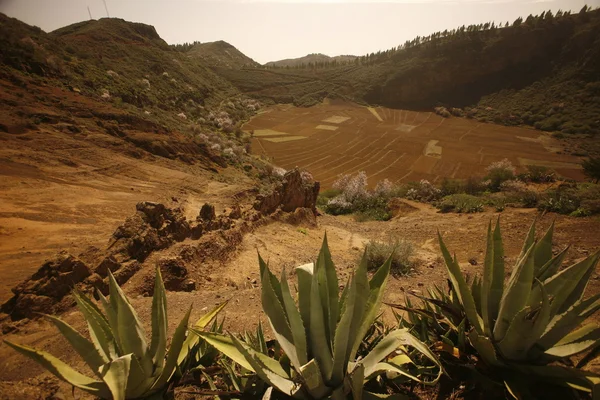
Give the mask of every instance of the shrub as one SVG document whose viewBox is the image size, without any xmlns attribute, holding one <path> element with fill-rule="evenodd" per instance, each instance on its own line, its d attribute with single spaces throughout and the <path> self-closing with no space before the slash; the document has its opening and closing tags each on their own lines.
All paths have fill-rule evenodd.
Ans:
<svg viewBox="0 0 600 400">
<path fill-rule="evenodd" d="M 374 270 L 384 263 L 391 254 L 391 272 L 400 275 L 405 275 L 410 273 L 413 269 L 414 263 L 411 259 L 414 254 L 414 247 L 412 243 L 404 240 L 392 239 L 385 241 L 378 241 L 372 240 L 365 245 L 364 252 L 366 258 L 368 270 Z"/>
<path fill-rule="evenodd" d="M 585 175 L 596 183 L 600 182 L 600 157 L 592 157 L 582 162 L 582 166 L 584 170 Z"/>
<path fill-rule="evenodd" d="M 486 179 L 490 180 L 489 186 L 491 190 L 496 191 L 500 190 L 500 186 L 503 182 L 514 179 L 516 170 L 512 163 L 507 159 L 503 159 L 503 160 L 490 164 L 486 169 L 487 172 Z"/>
<path fill-rule="evenodd" d="M 484 208 L 482 200 L 478 197 L 466 194 L 456 194 L 454 195 L 446 196 L 438 203 L 436 207 L 443 213 L 451 212 L 462 213 L 471 213 L 482 212 Z"/>
<path fill-rule="evenodd" d="M 579 208 L 580 204 L 580 200 L 575 189 L 569 188 L 559 188 L 554 190 L 550 190 L 545 193 L 538 204 L 538 209 L 542 211 L 553 212 L 561 214 L 571 214 Z"/>
<path fill-rule="evenodd" d="M 526 184 L 520 181 L 516 180 L 504 181 L 500 186 L 500 190 L 505 193 L 508 201 L 512 203 L 518 203 L 526 208 L 533 208 L 537 206 L 538 202 L 538 196 L 537 192 L 529 189 Z"/>
<path fill-rule="evenodd" d="M 554 171 L 546 167 L 542 166 L 529 165 L 527 168 L 527 172 L 522 176 L 523 180 L 532 182 L 537 183 L 545 183 L 554 182 L 556 178 L 556 175 Z"/>
<path fill-rule="evenodd" d="M 440 198 L 441 194 L 441 190 L 437 188 L 428 181 L 424 179 L 416 184 L 410 189 L 406 192 L 406 198 L 411 200 L 415 200 L 421 202 L 432 202 Z"/>
<path fill-rule="evenodd" d="M 392 184 L 387 180 L 380 181 L 374 191 L 369 191 L 366 174 L 364 171 L 360 171 L 357 175 L 353 176 L 349 175 L 342 175 L 333 185 L 333 190 L 340 194 L 332 198 L 328 199 L 324 210 L 329 214 L 336 215 L 348 214 L 356 212 L 360 213 L 356 217 L 356 221 L 377 220 L 388 220 L 392 217 L 387 206 L 389 199 L 393 192 Z"/>
<path fill-rule="evenodd" d="M 328 202 L 332 199 L 336 197 L 341 194 L 341 191 L 337 189 L 328 189 L 326 190 L 320 191 L 318 196 L 317 199 L 316 205 L 322 207 L 326 207 Z"/>
<path fill-rule="evenodd" d="M 451 179 L 444 177 L 440 185 L 441 196 L 445 196 L 454 194 L 465 193 L 465 185 L 463 181 L 455 179 Z"/>
</svg>

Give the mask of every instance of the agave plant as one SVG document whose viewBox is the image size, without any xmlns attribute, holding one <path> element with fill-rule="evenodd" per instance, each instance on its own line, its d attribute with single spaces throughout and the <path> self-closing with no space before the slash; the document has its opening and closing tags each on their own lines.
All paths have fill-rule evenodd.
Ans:
<svg viewBox="0 0 600 400">
<path fill-rule="evenodd" d="M 266 355 L 263 349 L 257 349 L 232 335 L 225 335 L 193 330 L 197 334 L 243 367 L 254 372 L 271 387 L 289 396 L 301 399 L 319 399 L 329 397 L 340 400 L 351 395 L 355 399 L 362 399 L 365 382 L 383 372 L 396 372 L 423 383 L 418 375 L 412 375 L 406 365 L 412 361 L 407 357 L 397 358 L 397 352 L 407 345 L 414 347 L 437 367 L 437 375 L 427 383 L 435 384 L 442 372 L 441 366 L 433 353 L 405 329 L 393 330 L 361 359 L 357 359 L 356 355 L 362 340 L 377 316 L 390 269 L 390 258 L 381 266 L 369 281 L 367 274 L 367 262 L 364 256 L 353 277 L 340 294 L 338 280 L 325 237 L 316 264 L 307 264 L 296 268 L 298 279 L 298 307 L 290 293 L 285 268 L 279 280 L 259 255 L 259 261 L 262 283 L 261 295 L 263 307 L 279 345 L 286 356 L 278 361 Z M 404 360 L 399 365 L 385 359 L 391 354 L 394 360 Z"/>
<path fill-rule="evenodd" d="M 595 323 L 582 324 L 600 308 L 600 293 L 584 299 L 584 292 L 600 257 L 598 252 L 566 268 L 561 268 L 567 249 L 553 255 L 552 250 L 553 224 L 539 241 L 535 241 L 535 222 L 531 227 L 507 284 L 505 280 L 504 252 L 499 221 L 493 230 L 490 222 L 487 235 L 487 248 L 482 276 L 472 280 L 470 284 L 462 273 L 456 260 L 451 256 L 440 235 L 439 242 L 451 283 L 451 294 L 447 295 L 438 289 L 429 292 L 431 297 L 425 299 L 427 306 L 419 311 L 409 306 L 409 314 L 430 333 L 445 341 L 439 334 L 447 329 L 464 346 L 467 339 L 482 362 L 492 370 L 498 371 L 507 390 L 516 398 L 529 390 L 528 382 L 522 378 L 523 374 L 575 389 L 590 392 L 597 396 L 600 376 L 587 371 L 567 366 L 569 357 L 597 348 L 600 344 L 600 327 Z"/>
<path fill-rule="evenodd" d="M 91 341 L 83 336 L 67 323 L 54 316 L 45 316 L 53 323 L 95 374 L 95 377 L 89 377 L 78 372 L 64 362 L 48 353 L 25 346 L 5 341 L 12 348 L 37 362 L 59 378 L 80 389 L 100 398 L 118 400 L 154 397 L 162 398 L 163 393 L 180 360 L 185 358 L 186 354 L 197 340 L 195 334 L 186 339 L 187 328 L 191 307 L 187 312 L 176 329 L 167 352 L 167 307 L 165 290 L 159 268 L 157 270 L 152 305 L 152 335 L 149 345 L 147 340 L 145 331 L 135 311 L 109 271 L 109 300 L 98 292 L 104 311 L 104 315 L 92 300 L 76 290 L 73 294 L 78 307 L 88 324 Z M 202 328 L 216 315 L 223 305 L 221 305 L 199 320 L 195 327 Z"/>
</svg>

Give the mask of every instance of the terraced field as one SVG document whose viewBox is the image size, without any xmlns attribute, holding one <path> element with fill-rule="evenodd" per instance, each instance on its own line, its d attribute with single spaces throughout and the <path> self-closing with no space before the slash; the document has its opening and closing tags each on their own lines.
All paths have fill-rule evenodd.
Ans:
<svg viewBox="0 0 600 400">
<path fill-rule="evenodd" d="M 474 175 L 483 176 L 489 163 L 507 158 L 522 170 L 527 165 L 542 165 L 551 167 L 562 176 L 574 179 L 583 179 L 579 158 L 559 153 L 560 143 L 538 131 L 525 128 L 514 128 L 484 123 L 462 118 L 443 118 L 431 112 L 420 112 L 379 107 L 369 108 L 349 103 L 328 103 L 309 108 L 299 108 L 288 105 L 277 105 L 256 116 L 243 127 L 246 132 L 255 131 L 252 147 L 254 153 L 271 157 L 275 164 L 287 169 L 297 166 L 307 168 L 324 187 L 328 189 L 340 174 L 366 171 L 371 186 L 385 178 L 395 182 L 405 182 L 426 179 L 435 182 L 445 177 L 458 178 L 467 178 Z M 260 132 L 270 132 L 267 137 Z"/>
</svg>

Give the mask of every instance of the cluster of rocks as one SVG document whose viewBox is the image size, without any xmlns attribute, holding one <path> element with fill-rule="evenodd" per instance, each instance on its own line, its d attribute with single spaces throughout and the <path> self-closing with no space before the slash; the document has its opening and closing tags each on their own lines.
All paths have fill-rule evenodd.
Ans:
<svg viewBox="0 0 600 400">
<path fill-rule="evenodd" d="M 244 234 L 267 221 L 264 217 L 296 224 L 301 223 L 316 223 L 316 200 L 319 190 L 319 182 L 307 182 L 298 170 L 292 170 L 285 174 L 281 184 L 268 196 L 257 196 L 251 209 L 244 210 L 237 204 L 227 212 L 217 216 L 213 205 L 207 204 L 203 205 L 195 221 L 187 221 L 181 208 L 170 208 L 161 203 L 141 202 L 136 205 L 136 212 L 114 231 L 108 247 L 92 258 L 100 261 L 93 265 L 63 251 L 50 260 L 44 263 L 38 271 L 28 279 L 12 289 L 14 296 L 0 307 L 0 311 L 8 316 L 12 321 L 36 317 L 41 313 L 59 313 L 71 307 L 75 303 L 71 293 L 73 288 L 92 295 L 97 289 L 105 295 L 108 291 L 108 275 L 110 271 L 121 286 L 142 269 L 144 263 L 153 252 L 169 248 L 175 243 L 190 239 L 197 241 L 194 245 L 182 244 L 178 255 L 160 258 L 155 263 L 161 271 L 166 289 L 173 291 L 191 291 L 196 289 L 196 283 L 190 276 L 188 265 L 196 260 L 202 262 L 208 258 L 222 259 L 240 244 Z M 151 296 L 154 281 L 150 281 L 142 292 Z"/>
</svg>

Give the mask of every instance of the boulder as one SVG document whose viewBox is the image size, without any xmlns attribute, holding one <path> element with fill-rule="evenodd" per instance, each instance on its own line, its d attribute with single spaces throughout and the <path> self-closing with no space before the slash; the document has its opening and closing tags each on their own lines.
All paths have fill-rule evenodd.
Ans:
<svg viewBox="0 0 600 400">
<path fill-rule="evenodd" d="M 73 289 L 76 285 L 82 282 L 91 275 L 90 269 L 82 261 L 66 252 L 61 252 L 52 259 L 44 263 L 31 277 L 12 289 L 14 296 L 0 307 L 1 311 L 10 315 L 13 320 L 36 317 L 36 313 L 56 313 L 56 307 Z"/>
<path fill-rule="evenodd" d="M 320 187 L 320 184 L 309 178 L 298 169 L 294 169 L 289 171 L 284 175 L 281 183 L 268 195 L 261 195 L 257 196 L 254 208 L 259 211 L 264 215 L 272 214 L 276 209 L 280 208 L 285 212 L 293 212 L 299 208 L 307 208 L 311 210 L 316 214 L 316 202 Z"/>
</svg>

